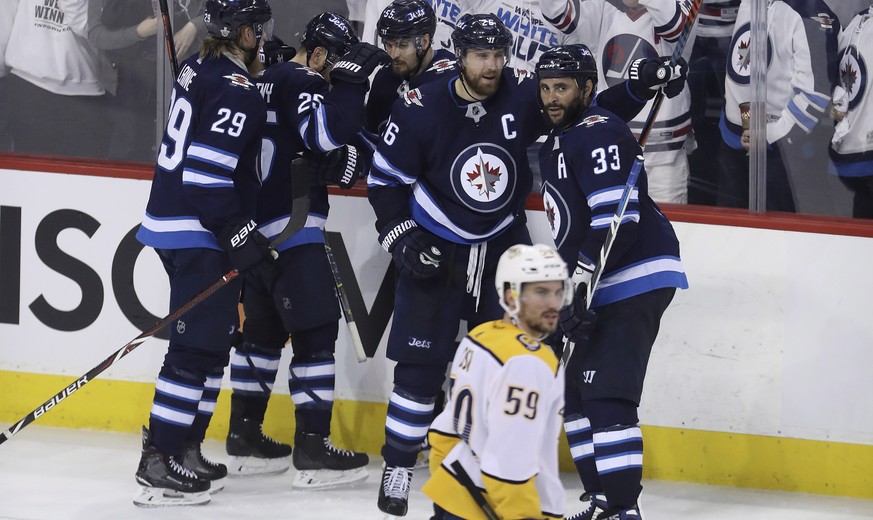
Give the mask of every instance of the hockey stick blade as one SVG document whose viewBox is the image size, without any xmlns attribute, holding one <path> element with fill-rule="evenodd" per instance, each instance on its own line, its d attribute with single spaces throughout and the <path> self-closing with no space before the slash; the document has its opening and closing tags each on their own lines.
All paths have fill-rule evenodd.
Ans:
<svg viewBox="0 0 873 520">
<path fill-rule="evenodd" d="M 238 270 L 232 270 L 187 302 L 160 320 L 150 329 L 142 333 L 112 354 L 85 374 L 53 396 L 51 398 L 4 431 L 0 433 L 0 444 L 5 442 L 25 427 L 58 405 L 64 400 L 136 348 L 148 339 L 152 337 L 170 323 L 176 320 L 223 287 L 239 275 Z"/>
<path fill-rule="evenodd" d="M 350 337 L 353 345 L 357 360 L 360 364 L 368 360 L 360 336 L 352 311 L 342 278 L 328 239 L 326 231 L 324 234 L 324 245 L 325 251 L 332 273 L 335 283 L 337 296 Z"/>
<path fill-rule="evenodd" d="M 310 170 L 302 157 L 293 159 L 291 172 L 292 178 L 292 190 L 294 197 L 292 203 L 292 208 L 289 220 L 285 227 L 270 243 L 270 248 L 275 248 L 302 229 L 305 225 L 308 215 L 310 203 L 309 194 L 311 174 Z"/>
</svg>

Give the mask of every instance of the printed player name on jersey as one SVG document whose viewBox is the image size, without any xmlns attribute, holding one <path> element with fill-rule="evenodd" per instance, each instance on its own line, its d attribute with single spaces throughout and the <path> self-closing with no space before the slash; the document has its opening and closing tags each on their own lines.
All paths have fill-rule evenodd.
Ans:
<svg viewBox="0 0 873 520">
<path fill-rule="evenodd" d="M 179 74 L 177 78 L 178 84 L 187 92 L 194 78 L 197 74 L 190 66 L 186 64 L 182 69 Z"/>
</svg>

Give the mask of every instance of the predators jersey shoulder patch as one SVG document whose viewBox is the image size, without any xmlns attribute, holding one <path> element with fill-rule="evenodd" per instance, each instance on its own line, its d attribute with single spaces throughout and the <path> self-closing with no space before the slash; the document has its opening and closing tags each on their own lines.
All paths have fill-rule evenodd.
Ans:
<svg viewBox="0 0 873 520">
<path fill-rule="evenodd" d="M 519 334 L 516 339 L 528 350 L 532 352 L 536 352 L 540 349 L 542 345 L 536 340 L 532 338 L 526 334 Z"/>
</svg>

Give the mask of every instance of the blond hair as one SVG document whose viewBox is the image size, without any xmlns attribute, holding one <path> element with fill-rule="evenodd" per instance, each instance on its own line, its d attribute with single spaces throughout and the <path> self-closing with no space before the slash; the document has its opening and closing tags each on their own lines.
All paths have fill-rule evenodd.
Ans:
<svg viewBox="0 0 873 520">
<path fill-rule="evenodd" d="M 225 52 L 233 53 L 234 50 L 241 49 L 240 41 L 242 37 L 242 33 L 238 29 L 236 36 L 233 40 L 221 39 L 208 35 L 202 40 L 199 53 L 200 59 L 217 59 Z"/>
</svg>

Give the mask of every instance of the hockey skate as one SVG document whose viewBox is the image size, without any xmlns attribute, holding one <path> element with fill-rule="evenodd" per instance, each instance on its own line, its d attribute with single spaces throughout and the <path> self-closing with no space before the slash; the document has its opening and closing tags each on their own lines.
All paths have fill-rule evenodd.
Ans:
<svg viewBox="0 0 873 520">
<path fill-rule="evenodd" d="M 232 417 L 226 442 L 226 450 L 229 456 L 228 472 L 235 477 L 242 476 L 276 474 L 282 473 L 288 470 L 290 466 L 290 461 L 288 457 L 293 453 L 291 446 L 277 441 L 263 434 L 261 425 L 252 419 L 239 417 Z"/>
<path fill-rule="evenodd" d="M 210 481 L 211 485 L 209 491 L 210 494 L 214 494 L 224 489 L 228 473 L 227 467 L 223 464 L 213 462 L 205 458 L 201 451 L 201 446 L 200 442 L 188 442 L 179 458 L 184 467 L 194 472 L 198 477 Z"/>
<path fill-rule="evenodd" d="M 386 518 L 393 518 L 405 516 L 408 510 L 408 500 L 413 472 L 413 468 L 397 466 L 386 466 L 383 470 L 377 505 L 380 510 L 388 515 Z"/>
<path fill-rule="evenodd" d="M 168 456 L 158 451 L 151 443 L 151 436 L 148 428 L 143 428 L 143 448 L 141 457 L 135 477 L 138 483 L 142 486 L 133 499 L 134 504 L 141 507 L 154 507 L 200 505 L 206 504 L 212 499 L 209 493 L 210 481 L 200 477 L 192 471 L 186 468 L 173 456 Z"/>
<path fill-rule="evenodd" d="M 584 493 L 580 498 L 581 501 L 589 503 L 588 507 L 583 511 L 567 518 L 569 520 L 594 520 L 600 514 L 607 510 L 608 506 L 604 495 L 597 493 Z"/>
<path fill-rule="evenodd" d="M 319 490 L 355 483 L 365 480 L 368 475 L 366 467 L 369 462 L 369 458 L 366 454 L 340 449 L 334 446 L 327 437 L 318 434 L 298 433 L 295 437 L 295 448 L 292 456 L 294 465 L 297 472 L 292 487 L 300 489 Z"/>
</svg>

